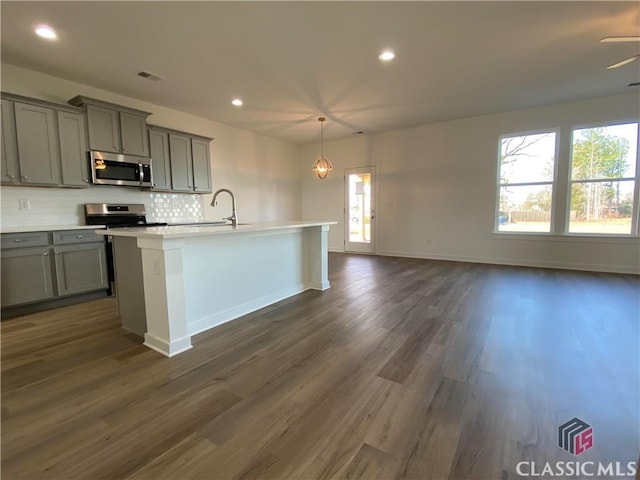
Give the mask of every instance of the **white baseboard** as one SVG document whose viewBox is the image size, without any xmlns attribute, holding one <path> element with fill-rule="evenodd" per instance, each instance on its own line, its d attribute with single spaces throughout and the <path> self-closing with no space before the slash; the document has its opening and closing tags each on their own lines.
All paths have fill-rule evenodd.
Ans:
<svg viewBox="0 0 640 480">
<path fill-rule="evenodd" d="M 165 340 L 148 333 L 144 333 L 144 345 L 151 349 L 156 351 L 168 357 L 171 357 L 183 352 L 192 348 L 190 337 L 185 337 L 169 342 Z"/>
<path fill-rule="evenodd" d="M 502 265 L 547 268 L 612 273 L 631 274 L 640 275 L 640 266 L 627 266 L 600 264 L 587 264 L 567 262 L 561 262 L 543 261 L 528 259 L 517 259 L 517 260 L 505 258 L 483 257 L 433 254 L 427 254 L 411 252 L 377 251 L 376 255 L 439 260 Z"/>
<path fill-rule="evenodd" d="M 195 321 L 189 322 L 187 326 L 190 335 L 194 335 L 202 332 L 214 327 L 235 319 L 264 307 L 298 294 L 312 287 L 299 284 L 299 285 L 255 299 L 235 307 L 208 315 Z"/>
</svg>

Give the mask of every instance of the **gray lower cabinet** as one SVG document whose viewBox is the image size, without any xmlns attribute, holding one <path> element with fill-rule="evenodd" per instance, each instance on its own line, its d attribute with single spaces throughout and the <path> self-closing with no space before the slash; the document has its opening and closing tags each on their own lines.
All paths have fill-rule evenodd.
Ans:
<svg viewBox="0 0 640 480">
<path fill-rule="evenodd" d="M 2 250 L 1 259 L 1 279 L 2 283 L 1 296 L 2 307 L 22 304 L 46 300 L 54 297 L 52 270 L 49 247 L 33 247 L 29 248 L 20 248 L 9 250 Z"/>
<path fill-rule="evenodd" d="M 154 190 L 190 193 L 211 193 L 211 176 L 209 147 L 212 139 L 204 137 L 195 136 L 191 134 L 155 126 L 149 126 L 149 140 L 152 163 Z"/>
<path fill-rule="evenodd" d="M 105 253 L 104 243 L 86 243 L 88 244 L 58 246 L 54 248 L 55 268 L 58 296 L 65 296 L 109 287 Z"/>
<path fill-rule="evenodd" d="M 38 302 L 52 301 L 59 298 L 108 289 L 109 285 L 104 237 L 96 234 L 91 230 L 67 230 L 63 231 L 3 234 L 1 238 L 1 278 L 2 282 L 1 301 L 2 308 Z"/>
</svg>

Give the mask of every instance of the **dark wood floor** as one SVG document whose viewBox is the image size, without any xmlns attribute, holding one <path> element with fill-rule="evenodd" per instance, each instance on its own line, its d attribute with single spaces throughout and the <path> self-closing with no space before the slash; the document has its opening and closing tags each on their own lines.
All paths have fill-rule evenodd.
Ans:
<svg viewBox="0 0 640 480">
<path fill-rule="evenodd" d="M 160 356 L 120 329 L 113 298 L 14 319 L 2 323 L 2 479 L 138 479 L 315 478 L 515 479 L 517 462 L 593 461 L 626 462 L 637 460 L 640 444 L 640 280 L 635 277 L 394 258 L 331 254 L 329 292 L 308 292 L 194 337 L 194 349 L 171 359 Z M 576 416 L 593 426 L 595 446 L 577 458 L 557 447 L 557 427 Z"/>
</svg>

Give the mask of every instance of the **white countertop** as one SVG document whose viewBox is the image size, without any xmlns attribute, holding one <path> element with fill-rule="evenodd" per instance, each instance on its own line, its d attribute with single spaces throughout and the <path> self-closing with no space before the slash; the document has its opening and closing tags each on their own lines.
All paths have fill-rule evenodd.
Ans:
<svg viewBox="0 0 640 480">
<path fill-rule="evenodd" d="M 337 224 L 337 222 L 315 221 L 291 221 L 287 222 L 259 222 L 251 224 L 239 225 L 235 227 L 228 225 L 192 226 L 176 226 L 176 225 L 148 227 L 136 227 L 112 229 L 96 232 L 106 235 L 126 237 L 163 239 L 201 236 L 222 235 L 255 232 L 296 228 L 303 228 Z"/>
<path fill-rule="evenodd" d="M 102 229 L 106 228 L 106 225 L 40 225 L 36 226 L 30 226 L 2 227 L 0 233 L 6 234 L 7 233 L 23 233 L 32 232 L 53 231 L 76 230 L 89 230 Z"/>
</svg>

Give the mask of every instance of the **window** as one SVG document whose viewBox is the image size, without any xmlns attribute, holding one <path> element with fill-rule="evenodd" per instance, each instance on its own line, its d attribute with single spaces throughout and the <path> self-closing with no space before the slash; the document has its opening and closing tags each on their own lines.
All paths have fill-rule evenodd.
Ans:
<svg viewBox="0 0 640 480">
<path fill-rule="evenodd" d="M 569 233 L 611 234 L 628 235 L 633 233 L 634 196 L 637 158 L 638 122 L 592 128 L 573 129 L 569 218 Z"/>
<path fill-rule="evenodd" d="M 501 137 L 500 144 L 499 186 L 499 204 L 496 218 L 497 230 L 501 232 L 551 232 L 552 190 L 555 175 L 556 143 L 556 132 L 544 132 Z"/>
</svg>

